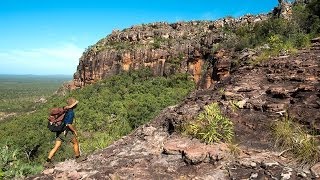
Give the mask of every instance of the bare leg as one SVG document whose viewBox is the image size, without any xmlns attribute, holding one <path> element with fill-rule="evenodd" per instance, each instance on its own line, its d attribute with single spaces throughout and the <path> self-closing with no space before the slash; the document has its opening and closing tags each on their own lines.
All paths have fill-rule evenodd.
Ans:
<svg viewBox="0 0 320 180">
<path fill-rule="evenodd" d="M 53 149 L 49 152 L 48 159 L 51 159 L 57 151 L 61 145 L 63 143 L 61 141 L 57 140 L 55 141 L 55 145 Z"/>
<path fill-rule="evenodd" d="M 77 137 L 73 137 L 72 141 L 71 142 L 73 143 L 73 147 L 76 158 L 77 157 L 81 156 L 80 155 L 79 144 L 77 139 L 75 138 Z"/>
</svg>

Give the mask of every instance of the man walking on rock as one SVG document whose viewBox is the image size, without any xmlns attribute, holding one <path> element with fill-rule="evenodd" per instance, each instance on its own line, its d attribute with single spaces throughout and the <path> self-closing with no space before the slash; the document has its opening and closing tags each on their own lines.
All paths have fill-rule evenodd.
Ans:
<svg viewBox="0 0 320 180">
<path fill-rule="evenodd" d="M 48 157 L 44 166 L 47 168 L 53 168 L 54 166 L 52 162 L 52 158 L 54 155 L 58 150 L 63 142 L 71 142 L 73 145 L 73 149 L 75 154 L 76 160 L 76 162 L 78 162 L 86 160 L 85 156 L 80 156 L 79 141 L 78 143 L 77 136 L 77 132 L 73 124 L 74 118 L 74 110 L 77 106 L 78 102 L 75 98 L 70 98 L 66 101 L 68 105 L 64 107 L 64 109 L 68 109 L 66 113 L 63 122 L 64 120 L 65 127 L 63 131 L 59 132 L 56 133 L 55 145 L 54 147 L 49 153 Z"/>
</svg>

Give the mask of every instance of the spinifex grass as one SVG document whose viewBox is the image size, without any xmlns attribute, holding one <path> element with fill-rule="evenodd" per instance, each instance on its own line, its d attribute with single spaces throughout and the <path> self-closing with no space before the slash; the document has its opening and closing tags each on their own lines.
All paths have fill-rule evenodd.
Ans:
<svg viewBox="0 0 320 180">
<path fill-rule="evenodd" d="M 320 152 L 318 148 L 319 144 L 318 140 L 313 136 L 307 133 L 301 126 L 296 123 L 290 118 L 287 116 L 280 120 L 276 122 L 273 126 L 273 133 L 275 140 L 275 144 L 276 146 L 289 151 L 299 162 L 308 164 L 312 164 L 317 162 L 320 158 Z"/>
<path fill-rule="evenodd" d="M 205 106 L 205 110 L 201 113 L 198 116 L 196 120 L 186 124 L 184 129 L 185 133 L 193 136 L 209 144 L 215 142 L 223 141 L 230 142 L 234 136 L 233 123 L 226 117 L 220 112 L 220 109 L 217 103 L 212 103 L 211 105 Z"/>
</svg>

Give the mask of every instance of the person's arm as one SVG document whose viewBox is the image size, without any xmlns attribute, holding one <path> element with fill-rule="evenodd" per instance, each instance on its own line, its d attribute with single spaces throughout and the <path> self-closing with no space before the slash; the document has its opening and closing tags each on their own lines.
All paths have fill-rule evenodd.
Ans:
<svg viewBox="0 0 320 180">
<path fill-rule="evenodd" d="M 71 131 L 72 131 L 75 136 L 77 136 L 77 132 L 72 124 L 67 124 L 67 125 Z"/>
<path fill-rule="evenodd" d="M 70 109 L 70 107 L 68 106 L 64 106 L 63 109 L 66 110 Z"/>
</svg>

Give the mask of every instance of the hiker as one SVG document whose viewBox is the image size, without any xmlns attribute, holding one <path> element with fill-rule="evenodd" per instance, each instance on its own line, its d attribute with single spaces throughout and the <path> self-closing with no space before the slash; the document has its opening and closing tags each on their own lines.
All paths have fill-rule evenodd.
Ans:
<svg viewBox="0 0 320 180">
<path fill-rule="evenodd" d="M 65 126 L 65 127 L 62 131 L 58 132 L 56 132 L 55 146 L 54 147 L 49 153 L 48 157 L 44 166 L 48 168 L 53 168 L 52 158 L 59 148 L 61 146 L 62 142 L 71 142 L 73 145 L 74 152 L 75 154 L 76 162 L 79 162 L 85 160 L 85 157 L 81 156 L 80 155 L 79 143 L 77 139 L 77 132 L 73 124 L 74 118 L 74 110 L 76 107 L 78 102 L 75 98 L 70 98 L 66 101 L 68 105 L 63 108 L 67 111 L 63 119 Z"/>
</svg>

